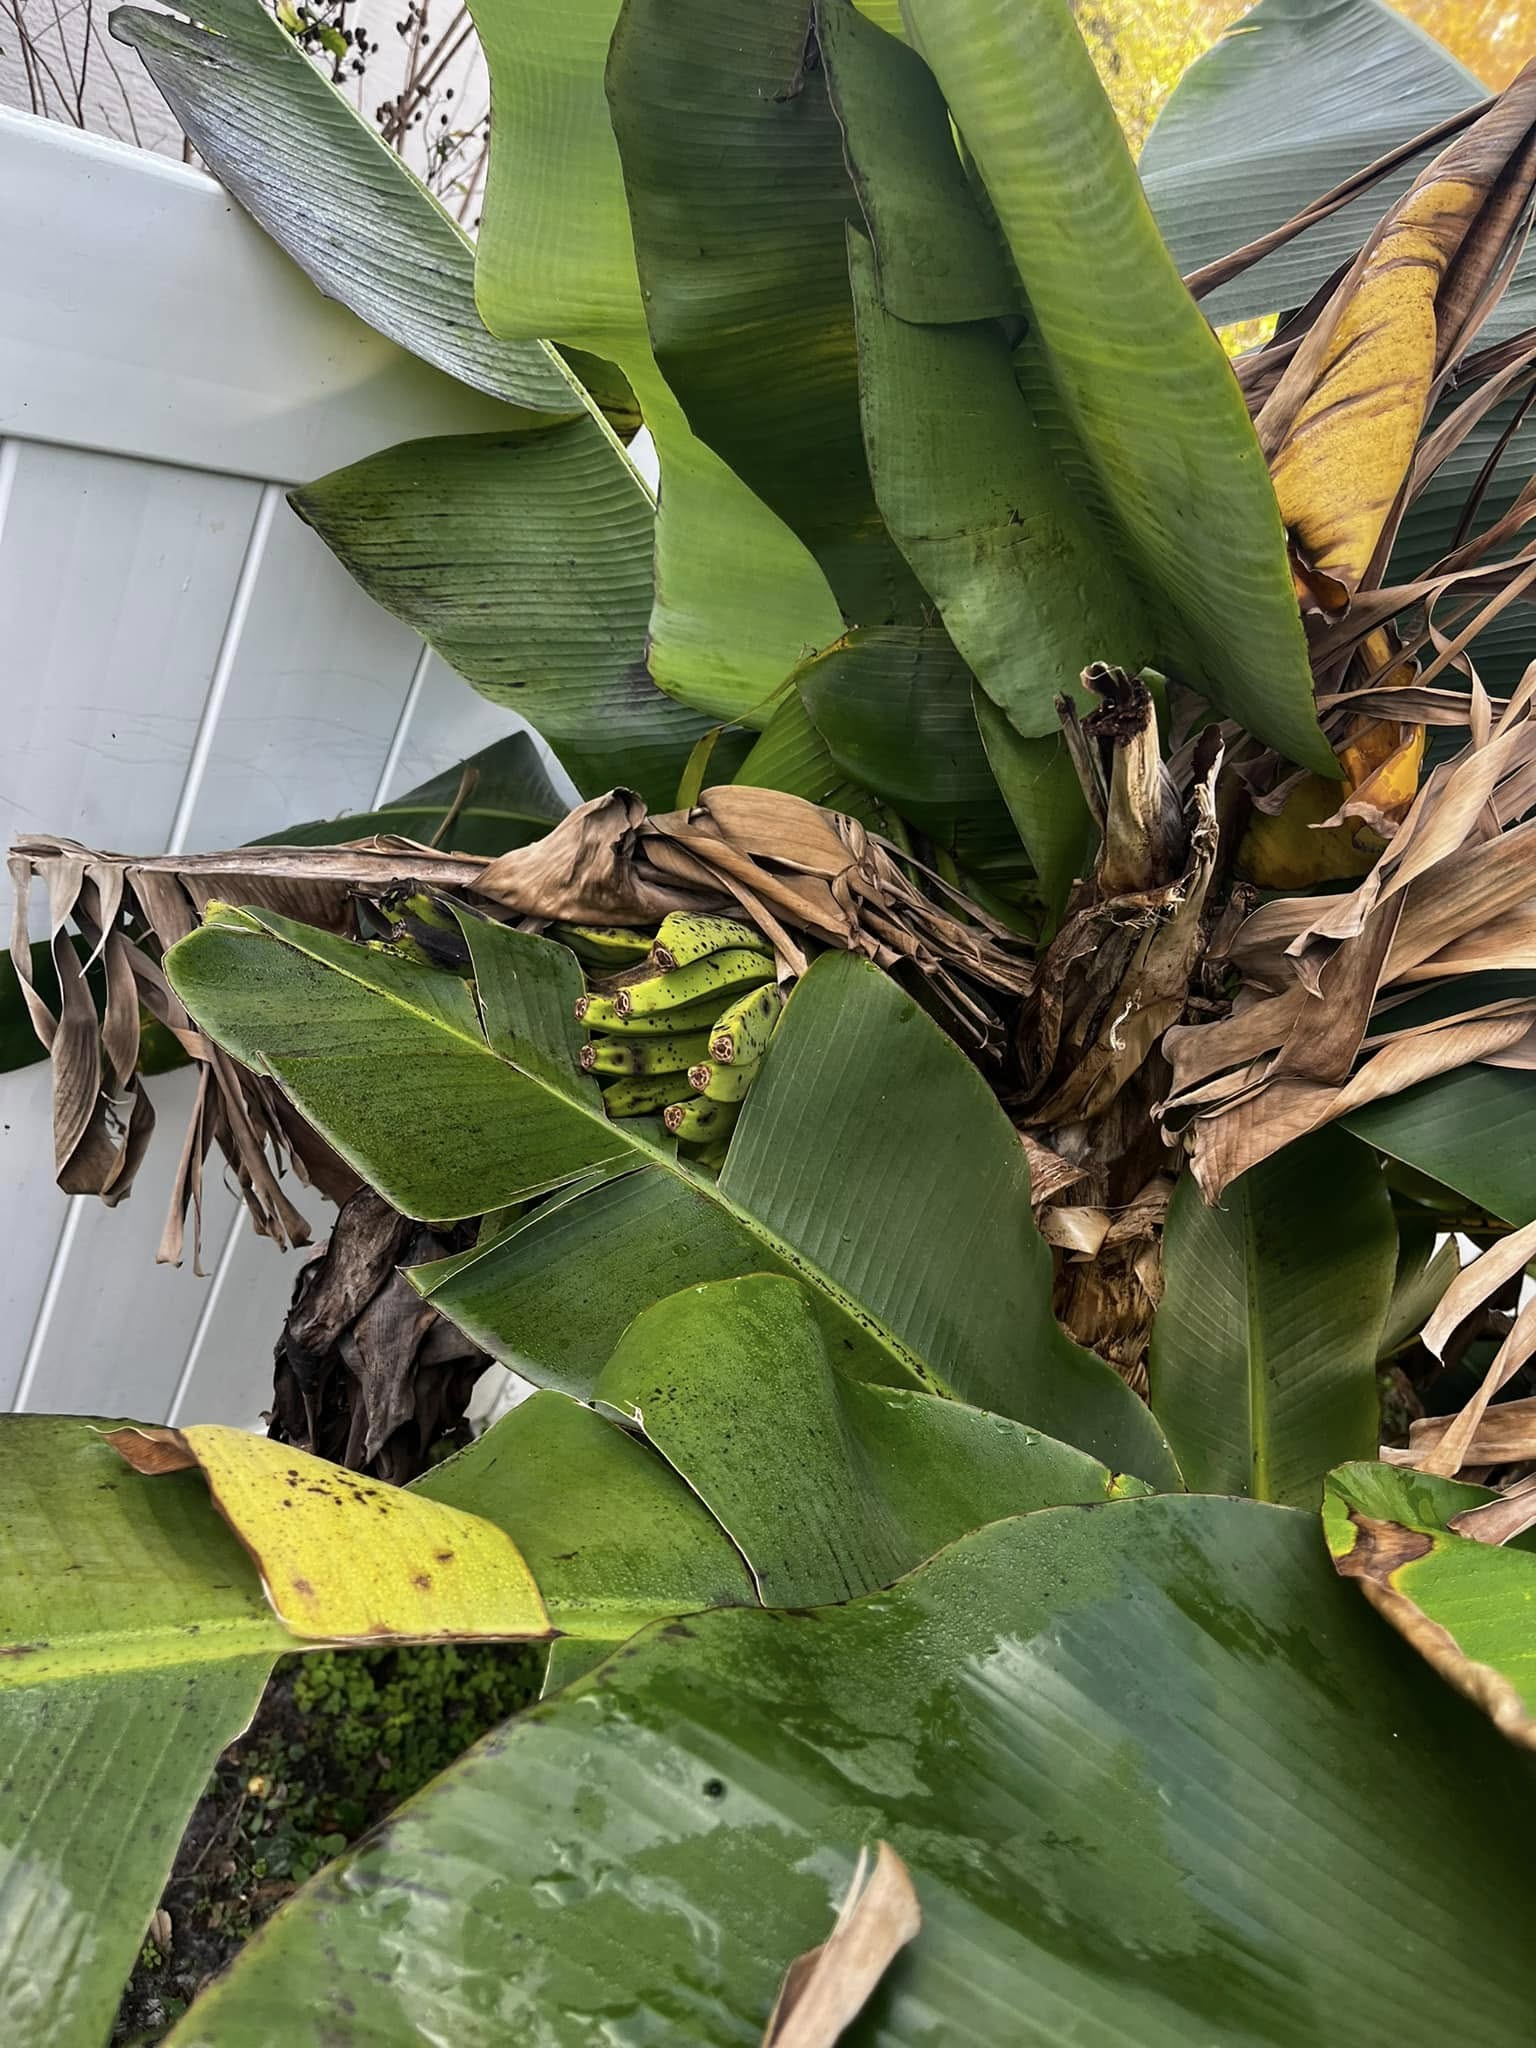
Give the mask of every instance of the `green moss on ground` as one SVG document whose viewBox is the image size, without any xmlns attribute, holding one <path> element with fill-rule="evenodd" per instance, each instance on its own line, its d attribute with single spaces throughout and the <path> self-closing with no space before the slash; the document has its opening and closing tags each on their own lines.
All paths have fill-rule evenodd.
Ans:
<svg viewBox="0 0 1536 2048">
<path fill-rule="evenodd" d="M 540 1685 L 542 1653 L 521 1645 L 428 1646 L 294 1656 L 279 1664 L 250 1730 L 221 1759 L 191 1822 L 121 2007 L 113 2037 L 115 2048 L 158 2041 L 209 1977 L 224 1969 L 247 1939 L 302 1882 L 467 1749 L 480 1735 L 531 1701 Z"/>
</svg>

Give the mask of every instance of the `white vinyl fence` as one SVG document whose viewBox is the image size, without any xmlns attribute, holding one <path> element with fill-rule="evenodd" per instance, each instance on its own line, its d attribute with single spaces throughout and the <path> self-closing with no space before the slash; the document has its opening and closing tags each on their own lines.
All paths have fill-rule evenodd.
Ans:
<svg viewBox="0 0 1536 2048">
<path fill-rule="evenodd" d="M 504 426 L 503 411 L 396 350 L 320 295 L 201 172 L 0 110 L 0 770 L 0 835 L 49 830 L 120 852 L 215 849 L 312 817 L 368 807 L 503 735 L 516 721 L 483 701 L 359 591 L 284 502 L 284 488 L 405 438 Z M 191 1085 L 185 1071 L 151 1082 L 160 1125 L 130 1200 L 116 1210 L 61 1195 L 53 1183 L 48 1069 L 0 1076 L 0 1408 L 253 1423 L 269 1397 L 272 1341 L 301 1259 L 255 1237 L 213 1170 L 205 1209 L 203 1277 L 152 1263 Z M 318 1197 L 294 1190 L 320 1237 L 326 1223 Z"/>
</svg>

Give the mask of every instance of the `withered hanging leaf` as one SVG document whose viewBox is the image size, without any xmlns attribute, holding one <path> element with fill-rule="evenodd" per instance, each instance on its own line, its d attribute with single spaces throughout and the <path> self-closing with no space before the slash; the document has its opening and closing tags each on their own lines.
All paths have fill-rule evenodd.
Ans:
<svg viewBox="0 0 1536 2048">
<path fill-rule="evenodd" d="M 411 1286 L 400 1270 L 468 1248 L 475 1236 L 474 1224 L 435 1231 L 402 1217 L 370 1189 L 363 1189 L 341 1208 L 325 1246 L 302 1268 L 275 1352 L 274 1408 L 269 1433 L 274 1439 L 400 1486 L 426 1471 L 433 1446 L 460 1431 L 475 1383 L 492 1361 Z"/>
<path fill-rule="evenodd" d="M 617 789 L 570 812 L 544 839 L 493 859 L 447 854 L 384 835 L 339 848 L 246 847 L 223 853 L 142 859 L 94 852 L 65 839 L 25 838 L 11 856 L 17 904 L 14 958 L 28 963 L 27 902 L 35 876 L 49 889 L 49 932 L 65 995 L 60 1019 L 25 985 L 30 1015 L 53 1060 L 58 1174 L 70 1191 L 120 1200 L 128 1193 L 153 1123 L 152 1109 L 135 1072 L 141 1004 L 204 1069 L 159 1256 L 179 1260 L 186 1211 L 198 1215 L 203 1164 L 215 1144 L 232 1167 L 258 1231 L 290 1244 L 308 1242 L 308 1228 L 280 1185 L 286 1168 L 339 1204 L 359 1189 L 358 1179 L 306 1125 L 274 1082 L 241 1069 L 201 1036 L 165 981 L 158 958 L 194 928 L 210 902 L 276 911 L 348 938 L 372 936 L 360 919 L 403 894 L 434 892 L 530 921 L 653 927 L 671 909 L 739 911 L 768 935 L 788 972 L 803 973 L 813 944 L 858 952 L 890 970 L 910 963 L 947 1008 L 954 1033 L 979 1050 L 1001 1043 L 995 998 L 1018 996 L 1031 974 L 1010 931 L 935 876 L 933 897 L 912 884 L 895 852 L 854 820 L 775 790 L 712 787 L 692 809 L 651 817 L 634 793 Z M 65 930 L 71 918 L 105 963 L 106 1013 L 99 1018 Z"/>
<path fill-rule="evenodd" d="M 1430 164 L 1386 216 L 1307 332 L 1263 405 L 1256 422 L 1294 551 L 1298 589 L 1303 601 L 1329 613 L 1344 610 L 1366 576 L 1404 483 L 1439 374 L 1465 347 L 1507 281 L 1508 257 L 1518 244 L 1535 170 L 1536 68 L 1528 67 L 1504 95 Z"/>
<path fill-rule="evenodd" d="M 763 2048 L 831 2048 L 861 2011 L 895 1956 L 920 1932 L 921 1910 L 907 1867 L 889 1844 L 878 1843 L 872 1867 L 868 1849 L 861 1849 L 850 1886 L 827 1942 L 794 1960 L 787 1971 L 763 2040 Z"/>
<path fill-rule="evenodd" d="M 1523 805 L 1536 763 L 1536 671 L 1530 672 L 1495 724 L 1491 709 L 1467 748 L 1428 777 L 1390 843 L 1358 888 L 1346 895 L 1290 898 L 1264 905 L 1246 921 L 1227 952 L 1246 983 L 1232 1014 L 1211 1023 L 1176 1026 L 1163 1042 L 1174 1071 L 1163 1119 L 1185 1135 L 1202 1188 L 1213 1201 L 1232 1178 L 1302 1134 L 1431 1076 L 1482 1060 L 1521 1064 L 1536 1055 L 1536 1004 L 1518 994 L 1481 996 L 1466 1007 L 1405 1024 L 1393 1013 L 1413 987 L 1473 970 L 1519 967 L 1536 955 L 1536 925 L 1528 911 L 1536 892 L 1536 820 L 1497 831 Z"/>
</svg>

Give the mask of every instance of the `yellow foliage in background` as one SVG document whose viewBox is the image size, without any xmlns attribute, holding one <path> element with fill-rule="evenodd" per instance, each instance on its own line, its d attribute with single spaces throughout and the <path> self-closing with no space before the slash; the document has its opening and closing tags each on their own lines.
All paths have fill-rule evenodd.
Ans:
<svg viewBox="0 0 1536 2048">
<path fill-rule="evenodd" d="M 1138 151 L 1157 114 L 1185 69 L 1247 10 L 1229 0 L 1076 0 L 1076 16 L 1131 145 Z M 1504 87 L 1536 49 L 1536 0 L 1403 0 L 1397 9 L 1438 41 L 1491 88 Z"/>
</svg>

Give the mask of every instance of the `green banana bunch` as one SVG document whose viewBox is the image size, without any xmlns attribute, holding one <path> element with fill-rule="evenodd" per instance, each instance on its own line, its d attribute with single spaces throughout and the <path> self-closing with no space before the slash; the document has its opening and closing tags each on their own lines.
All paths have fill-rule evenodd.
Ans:
<svg viewBox="0 0 1536 2048">
<path fill-rule="evenodd" d="M 583 1070 L 598 1075 L 603 1085 L 605 1110 L 613 1118 L 662 1112 L 665 1127 L 706 1171 L 719 1171 L 731 1132 L 782 1009 L 771 946 L 754 928 L 736 919 L 672 912 L 649 941 L 641 933 L 584 926 L 557 927 L 558 936 L 591 968 L 607 970 L 574 1007 L 592 1035 L 578 1057 Z"/>
</svg>

